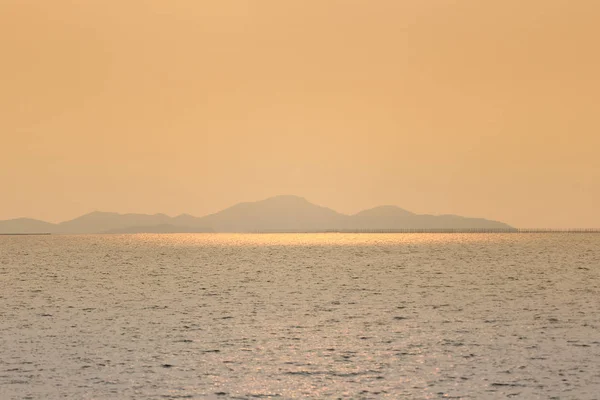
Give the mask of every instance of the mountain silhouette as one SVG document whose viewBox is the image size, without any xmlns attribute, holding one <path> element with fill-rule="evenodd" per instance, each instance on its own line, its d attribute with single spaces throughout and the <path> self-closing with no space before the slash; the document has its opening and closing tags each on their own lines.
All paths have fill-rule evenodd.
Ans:
<svg viewBox="0 0 600 400">
<path fill-rule="evenodd" d="M 195 217 L 187 214 L 171 217 L 164 214 L 122 214 L 106 212 L 93 212 L 74 219 L 56 224 L 25 218 L 0 221 L 0 233 L 50 233 L 73 234 L 102 233 L 172 233 L 199 232 L 314 231 L 341 230 L 387 230 L 420 229 L 427 230 L 446 229 L 469 230 L 480 229 L 515 230 L 510 226 L 501 222 L 478 218 L 470 218 L 453 215 L 419 215 L 395 206 L 381 206 L 362 211 L 353 215 L 345 215 L 328 208 L 314 204 L 299 196 L 286 195 L 273 197 L 260 201 L 239 203 L 216 213 L 201 217 Z"/>
<path fill-rule="evenodd" d="M 127 234 L 150 233 L 210 233 L 215 232 L 209 228 L 205 228 L 197 227 L 197 228 L 185 226 L 168 224 L 162 224 L 160 225 L 134 226 L 123 228 L 118 228 L 112 229 L 102 232 L 104 234 Z"/>
<path fill-rule="evenodd" d="M 281 231 L 288 231 L 293 230 L 297 231 L 334 229 L 341 226 L 347 216 L 330 209 L 312 204 L 302 197 L 294 196 L 277 196 L 260 201 L 240 203 L 217 213 L 201 218 L 201 222 L 219 232 Z"/>
<path fill-rule="evenodd" d="M 377 218 L 384 217 L 382 218 L 397 217 L 403 217 L 415 215 L 414 213 L 408 211 L 396 206 L 390 205 L 386 205 L 384 206 L 380 206 L 362 211 L 354 215 L 354 217 L 363 218 Z"/>
<path fill-rule="evenodd" d="M 15 219 L 0 221 L 0 233 L 5 234 L 16 234 L 39 233 L 52 233 L 56 232 L 56 224 L 50 223 L 44 221 L 27 218 L 19 218 Z"/>
<path fill-rule="evenodd" d="M 164 225 L 168 224 L 172 218 L 164 214 L 156 214 L 152 215 L 140 214 L 123 214 L 104 212 L 93 212 L 74 219 L 58 224 L 58 231 L 68 233 L 99 233 L 110 230 L 114 230 L 125 229 L 129 227 L 138 227 Z"/>
</svg>

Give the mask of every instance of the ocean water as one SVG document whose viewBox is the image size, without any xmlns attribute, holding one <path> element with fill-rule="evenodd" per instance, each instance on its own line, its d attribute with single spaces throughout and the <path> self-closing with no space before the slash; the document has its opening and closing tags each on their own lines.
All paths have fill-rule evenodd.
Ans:
<svg viewBox="0 0 600 400">
<path fill-rule="evenodd" d="M 158 399 L 181 398 L 216 399 L 293 398 L 522 399 L 600 399 L 600 234 L 239 234 L 187 234 L 179 235 L 0 236 L 0 399 Z"/>
</svg>

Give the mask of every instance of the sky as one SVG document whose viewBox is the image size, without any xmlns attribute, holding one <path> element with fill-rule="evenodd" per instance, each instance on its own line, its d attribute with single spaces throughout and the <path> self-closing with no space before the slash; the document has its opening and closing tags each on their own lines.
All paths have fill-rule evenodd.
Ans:
<svg viewBox="0 0 600 400">
<path fill-rule="evenodd" d="M 500 220 L 514 226 L 547 228 L 600 227 L 600 50 L 600 2 L 593 0 L 377 0 L 168 0 L 0 0 L 0 219 L 31 217 L 57 222 L 95 210 L 125 212 L 205 215 L 242 201 L 253 201 L 280 194 L 295 194 L 346 214 L 378 205 L 393 204 L 417 213 L 454 214 Z"/>
</svg>

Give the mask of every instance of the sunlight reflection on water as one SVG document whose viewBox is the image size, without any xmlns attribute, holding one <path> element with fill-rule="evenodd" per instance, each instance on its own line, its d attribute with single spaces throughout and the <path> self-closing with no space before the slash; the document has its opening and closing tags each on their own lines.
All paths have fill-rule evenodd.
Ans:
<svg viewBox="0 0 600 400">
<path fill-rule="evenodd" d="M 531 240 L 532 235 L 522 234 L 485 234 L 469 233 L 459 234 L 433 233 L 429 234 L 419 233 L 398 234 L 394 233 L 387 234 L 357 233 L 288 233 L 240 234 L 220 233 L 216 234 L 166 234 L 104 235 L 106 239 L 120 242 L 145 243 L 168 246 L 393 246 L 415 244 L 455 244 L 524 241 Z"/>
</svg>

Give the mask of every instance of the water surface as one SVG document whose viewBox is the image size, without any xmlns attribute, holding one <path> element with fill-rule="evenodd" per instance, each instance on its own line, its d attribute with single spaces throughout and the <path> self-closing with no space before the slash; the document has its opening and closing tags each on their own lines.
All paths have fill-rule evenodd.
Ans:
<svg viewBox="0 0 600 400">
<path fill-rule="evenodd" d="M 599 399 L 600 383 L 600 234 L 314 234 L 250 235 L 196 234 L 180 235 L 0 236 L 0 399 L 229 398 L 448 398 Z"/>
</svg>

